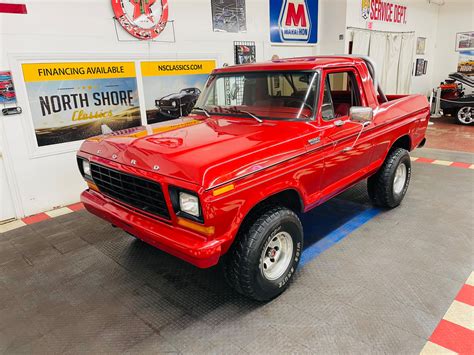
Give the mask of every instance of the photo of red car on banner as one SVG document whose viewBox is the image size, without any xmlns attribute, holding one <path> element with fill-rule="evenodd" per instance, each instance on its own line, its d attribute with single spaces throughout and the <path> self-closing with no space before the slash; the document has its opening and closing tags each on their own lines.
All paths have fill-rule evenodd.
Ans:
<svg viewBox="0 0 474 355">
<path fill-rule="evenodd" d="M 17 102 L 16 101 L 16 96 L 10 71 L 0 71 L 0 104 L 4 104 Z"/>
<path fill-rule="evenodd" d="M 165 29 L 168 19 L 168 0 L 112 0 L 112 7 L 117 20 L 124 29 L 131 35 L 141 40 L 151 40 L 155 38 Z"/>
</svg>

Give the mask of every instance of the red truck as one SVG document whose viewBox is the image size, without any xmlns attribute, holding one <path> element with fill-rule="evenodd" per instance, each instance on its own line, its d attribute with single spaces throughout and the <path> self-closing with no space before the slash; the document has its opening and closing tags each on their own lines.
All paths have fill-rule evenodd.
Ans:
<svg viewBox="0 0 474 355">
<path fill-rule="evenodd" d="M 91 138 L 84 142 L 77 155 L 79 168 L 89 187 L 80 197 L 87 210 L 140 239 L 201 268 L 207 268 L 221 262 L 228 282 L 239 292 L 251 298 L 263 301 L 272 299 L 285 290 L 297 267 L 303 250 L 303 229 L 297 214 L 310 210 L 364 179 L 368 179 L 368 194 L 377 206 L 392 208 L 398 206 L 406 194 L 411 174 L 409 151 L 424 144 L 429 115 L 428 100 L 422 95 L 385 95 L 376 83 L 374 65 L 369 58 L 345 56 L 319 56 L 277 60 L 258 64 L 248 64 L 217 69 L 212 72 L 191 114 L 186 117 Z"/>
</svg>

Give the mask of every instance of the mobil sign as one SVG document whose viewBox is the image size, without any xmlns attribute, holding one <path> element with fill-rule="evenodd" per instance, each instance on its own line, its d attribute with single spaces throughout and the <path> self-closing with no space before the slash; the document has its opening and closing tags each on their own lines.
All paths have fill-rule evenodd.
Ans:
<svg viewBox="0 0 474 355">
<path fill-rule="evenodd" d="M 306 43 L 313 44 L 317 42 L 318 14 L 318 0 L 270 0 L 270 35 L 272 43 Z"/>
</svg>

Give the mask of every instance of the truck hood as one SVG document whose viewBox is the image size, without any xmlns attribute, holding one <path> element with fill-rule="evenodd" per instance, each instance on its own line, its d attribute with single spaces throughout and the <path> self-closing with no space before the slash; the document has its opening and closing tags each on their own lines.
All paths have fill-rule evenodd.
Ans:
<svg viewBox="0 0 474 355">
<path fill-rule="evenodd" d="M 132 165 L 138 168 L 194 183 L 205 188 L 211 188 L 285 160 L 305 152 L 308 146 L 308 139 L 317 136 L 317 130 L 311 123 L 284 121 L 266 120 L 262 123 L 242 117 L 216 116 L 205 120 L 195 119 L 202 116 L 187 116 L 189 117 L 129 129 L 91 138 L 85 141 L 81 147 L 81 151 L 115 161 L 125 165 Z"/>
</svg>

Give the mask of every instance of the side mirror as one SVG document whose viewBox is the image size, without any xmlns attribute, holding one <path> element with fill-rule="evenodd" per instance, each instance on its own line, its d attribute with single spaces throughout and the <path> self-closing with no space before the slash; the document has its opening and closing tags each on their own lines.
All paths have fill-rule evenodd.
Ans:
<svg viewBox="0 0 474 355">
<path fill-rule="evenodd" d="M 350 120 L 355 122 L 364 123 L 370 123 L 373 119 L 373 109 L 369 107 L 363 107 L 355 106 L 350 108 L 349 115 Z"/>
</svg>

